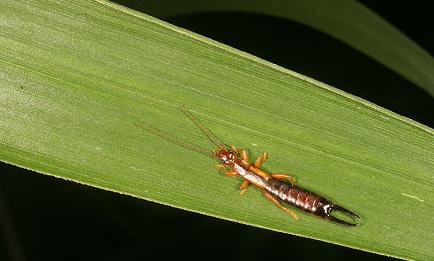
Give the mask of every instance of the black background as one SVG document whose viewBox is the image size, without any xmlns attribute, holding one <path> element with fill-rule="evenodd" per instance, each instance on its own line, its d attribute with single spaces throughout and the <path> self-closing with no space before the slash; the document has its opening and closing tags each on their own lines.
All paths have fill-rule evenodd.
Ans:
<svg viewBox="0 0 434 261">
<path fill-rule="evenodd" d="M 362 259 L 381 260 L 385 257 L 321 242 L 264 230 L 180 210 L 34 173 L 14 166 L 0 163 L 0 243 L 0 260 L 144 260 L 148 258 L 205 259 L 223 258 L 230 259 L 268 260 L 276 258 L 288 260 L 317 260 Z M 183 27 L 329 84 L 429 126 L 434 126 L 434 101 L 427 93 L 383 66 L 336 40 L 314 30 L 293 22 L 267 16 L 237 13 L 207 13 L 166 18 L 168 22 Z M 434 24 L 429 1 L 371 1 L 361 1 L 432 54 L 434 45 L 432 29 Z M 147 12 L 138 1 L 117 1 L 136 10 Z M 298 38 L 290 37 L 296 31 Z"/>
</svg>

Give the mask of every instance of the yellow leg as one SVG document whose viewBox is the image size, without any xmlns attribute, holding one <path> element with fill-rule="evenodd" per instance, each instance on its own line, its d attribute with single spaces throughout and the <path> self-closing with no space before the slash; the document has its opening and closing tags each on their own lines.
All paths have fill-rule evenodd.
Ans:
<svg viewBox="0 0 434 261">
<path fill-rule="evenodd" d="M 243 180 L 243 181 L 240 185 L 240 190 L 241 188 L 240 193 L 240 195 L 243 195 L 246 190 L 247 190 L 249 183 L 247 180 Z"/>
<path fill-rule="evenodd" d="M 226 168 L 225 165 L 221 164 L 216 164 L 215 166 L 218 170 L 222 172 L 226 172 Z"/>
<path fill-rule="evenodd" d="M 239 175 L 238 172 L 234 171 L 236 170 L 231 169 L 229 170 L 228 170 L 224 173 L 227 175 L 231 176 L 235 176 Z"/>
<path fill-rule="evenodd" d="M 295 178 L 289 175 L 281 173 L 276 173 L 271 175 L 273 178 L 280 179 L 288 179 L 291 183 L 293 186 L 295 182 Z"/>
<path fill-rule="evenodd" d="M 267 159 L 268 155 L 266 152 L 263 152 L 256 160 L 253 165 L 257 167 L 258 167 Z"/>
<path fill-rule="evenodd" d="M 221 164 L 217 164 L 216 167 L 218 170 L 226 174 L 227 175 L 232 176 L 236 176 L 239 174 L 234 170 L 233 169 L 227 170 L 225 165 Z"/>
<path fill-rule="evenodd" d="M 288 213 L 296 220 L 298 220 L 298 216 L 292 211 L 289 209 L 285 207 L 271 194 L 265 191 L 263 191 L 264 196 L 272 202 L 277 206 L 283 210 Z"/>
<path fill-rule="evenodd" d="M 246 150 L 240 150 L 239 152 L 240 156 L 243 161 L 248 162 L 249 158 L 248 160 L 248 155 Z"/>
<path fill-rule="evenodd" d="M 233 151 L 238 153 L 239 154 L 241 159 L 244 161 L 248 162 L 248 156 L 247 151 L 242 149 L 238 149 L 233 145 L 230 146 Z"/>
</svg>

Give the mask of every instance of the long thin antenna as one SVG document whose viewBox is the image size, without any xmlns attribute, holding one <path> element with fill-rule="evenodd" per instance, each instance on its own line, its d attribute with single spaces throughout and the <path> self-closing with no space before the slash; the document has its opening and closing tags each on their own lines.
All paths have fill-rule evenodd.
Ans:
<svg viewBox="0 0 434 261">
<path fill-rule="evenodd" d="M 184 147 L 195 151 L 207 156 L 214 158 L 215 156 L 207 150 L 204 149 L 188 143 L 181 140 L 172 135 L 162 131 L 145 123 L 137 123 L 136 126 L 146 130 L 160 137 L 179 145 Z"/>
<path fill-rule="evenodd" d="M 211 142 L 212 143 L 218 146 L 221 145 L 225 145 L 225 143 L 217 136 L 207 128 L 198 121 L 185 106 L 180 106 L 180 110 L 200 129 L 207 137 Z"/>
</svg>

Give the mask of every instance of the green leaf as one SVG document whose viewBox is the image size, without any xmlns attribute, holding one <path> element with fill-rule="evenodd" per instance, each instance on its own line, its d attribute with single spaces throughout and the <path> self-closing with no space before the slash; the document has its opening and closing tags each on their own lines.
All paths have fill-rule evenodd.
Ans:
<svg viewBox="0 0 434 261">
<path fill-rule="evenodd" d="M 420 87 L 434 96 L 434 58 L 414 42 L 386 21 L 358 2 L 353 0 L 304 1 L 288 0 L 270 0 L 266 1 L 260 0 L 243 1 L 225 0 L 186 0 L 182 1 L 174 0 L 163 0 L 134 1 L 116 0 L 114 1 L 131 5 L 143 10 L 147 13 L 159 17 L 165 17 L 183 14 L 220 11 L 227 12 L 237 12 L 258 13 L 291 20 L 311 27 L 326 34 L 334 37 L 379 62 Z"/>
<path fill-rule="evenodd" d="M 102 1 L 6 1 L 2 10 L 0 38 L 0 160 L 38 172 L 188 210 L 273 230 L 311 238 L 377 253 L 411 259 L 433 259 L 434 201 L 432 194 L 434 161 L 434 133 L 432 129 L 326 85 L 190 32 L 175 27 L 151 17 Z M 298 211 L 299 221 L 295 221 L 263 198 L 260 191 L 250 188 L 242 198 L 239 194 L 239 179 L 218 174 L 211 159 L 137 127 L 137 123 L 144 122 L 186 141 L 207 149 L 212 149 L 206 138 L 179 110 L 179 105 L 186 105 L 197 118 L 224 140 L 241 148 L 248 148 L 254 156 L 265 150 L 271 155 L 263 168 L 276 172 L 288 172 L 296 178 L 298 184 L 325 196 L 362 216 L 361 225 L 351 230 Z"/>
</svg>

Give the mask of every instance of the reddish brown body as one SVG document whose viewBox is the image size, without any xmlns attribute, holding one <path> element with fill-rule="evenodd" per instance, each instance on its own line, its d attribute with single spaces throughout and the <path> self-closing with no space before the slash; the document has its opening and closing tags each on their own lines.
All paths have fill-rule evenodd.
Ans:
<svg viewBox="0 0 434 261">
<path fill-rule="evenodd" d="M 333 206 L 333 203 L 321 196 L 317 194 L 295 185 L 289 184 L 277 179 L 272 179 L 268 181 L 267 191 L 269 192 L 282 201 L 295 206 L 302 210 L 313 214 L 322 217 L 326 215 L 330 212 L 329 208 Z"/>
<path fill-rule="evenodd" d="M 242 195 L 247 188 L 248 184 L 252 184 L 263 191 L 264 196 L 275 204 L 280 208 L 292 215 L 294 219 L 298 219 L 297 215 L 289 209 L 285 207 L 282 203 L 286 203 L 294 206 L 304 211 L 340 224 L 350 226 L 354 226 L 358 223 L 351 223 L 337 218 L 331 215 L 332 210 L 339 211 L 354 219 L 360 219 L 357 215 L 350 211 L 340 206 L 335 204 L 321 196 L 298 186 L 294 185 L 294 178 L 286 174 L 278 173 L 270 174 L 261 169 L 260 165 L 268 158 L 266 153 L 261 154 L 253 164 L 249 164 L 246 150 L 237 150 L 233 145 L 229 148 L 222 144 L 213 154 L 222 162 L 218 165 L 226 174 L 234 176 L 238 175 L 242 177 L 243 181 L 240 186 Z M 285 182 L 284 179 L 288 179 L 290 182 Z"/>
<path fill-rule="evenodd" d="M 206 155 L 217 158 L 221 163 L 216 166 L 230 176 L 241 176 L 243 180 L 240 186 L 241 194 L 245 192 L 249 184 L 252 184 L 263 192 L 264 196 L 284 211 L 292 215 L 293 218 L 297 220 L 298 216 L 292 211 L 281 203 L 286 203 L 322 218 L 347 226 L 357 226 L 357 222 L 351 223 L 335 217 L 331 215 L 332 211 L 338 211 L 350 217 L 355 221 L 360 219 L 356 214 L 334 203 L 315 193 L 309 191 L 298 186 L 294 185 L 294 178 L 286 174 L 280 173 L 270 174 L 260 168 L 260 165 L 267 159 L 267 153 L 262 153 L 252 165 L 248 161 L 248 156 L 246 151 L 236 149 L 235 146 L 227 146 L 222 142 L 209 130 L 198 122 L 188 110 L 181 108 L 181 111 L 195 123 L 203 132 L 211 142 L 217 145 L 217 149 L 210 154 L 206 150 L 181 141 L 170 135 L 145 124 L 139 126 L 164 138 L 185 147 Z M 288 179 L 289 183 L 283 180 Z"/>
<path fill-rule="evenodd" d="M 265 189 L 280 200 L 286 202 L 295 206 L 305 211 L 310 213 L 317 214 L 318 209 L 319 209 L 324 205 L 331 203 L 324 198 L 312 192 L 306 190 L 300 187 L 290 184 L 285 183 L 280 180 L 276 179 L 270 179 Z"/>
</svg>

